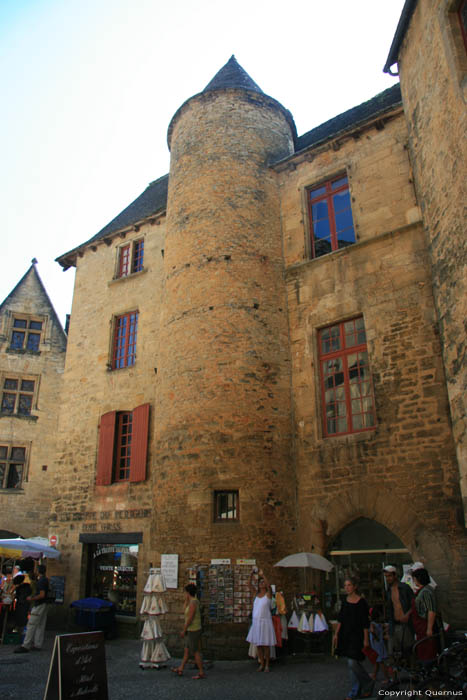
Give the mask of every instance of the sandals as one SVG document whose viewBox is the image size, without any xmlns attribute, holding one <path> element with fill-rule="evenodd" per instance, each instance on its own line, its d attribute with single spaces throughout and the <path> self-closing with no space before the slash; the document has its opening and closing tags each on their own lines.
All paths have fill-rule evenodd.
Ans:
<svg viewBox="0 0 467 700">
<path fill-rule="evenodd" d="M 183 676 L 183 671 L 178 668 L 173 667 L 173 668 L 170 669 L 172 673 L 177 674 L 179 676 Z"/>
<path fill-rule="evenodd" d="M 198 674 L 192 677 L 193 680 L 197 680 L 206 679 L 206 674 L 202 673 L 204 674 Z"/>
</svg>

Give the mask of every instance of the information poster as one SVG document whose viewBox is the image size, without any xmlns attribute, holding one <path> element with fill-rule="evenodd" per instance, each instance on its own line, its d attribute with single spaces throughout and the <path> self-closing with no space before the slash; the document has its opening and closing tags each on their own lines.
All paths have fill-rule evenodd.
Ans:
<svg viewBox="0 0 467 700">
<path fill-rule="evenodd" d="M 164 577 L 165 581 L 166 587 L 174 589 L 178 588 L 178 554 L 161 554 L 161 571 Z"/>
<path fill-rule="evenodd" d="M 50 665 L 48 678 L 43 700 L 72 700 L 76 698 L 86 698 L 86 700 L 108 700 L 108 693 L 104 638 L 103 631 L 86 633 L 61 635 L 56 636 Z"/>
</svg>

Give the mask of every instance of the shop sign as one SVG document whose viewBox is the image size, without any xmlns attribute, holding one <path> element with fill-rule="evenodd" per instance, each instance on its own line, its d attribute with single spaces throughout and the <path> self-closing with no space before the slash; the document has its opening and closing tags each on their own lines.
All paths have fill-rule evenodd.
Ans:
<svg viewBox="0 0 467 700">
<path fill-rule="evenodd" d="M 161 554 L 161 571 L 164 577 L 166 586 L 168 588 L 172 588 L 176 589 L 178 586 L 178 554 Z"/>
<path fill-rule="evenodd" d="M 105 655 L 104 636 L 103 632 L 84 633 L 60 635 L 56 636 L 50 665 L 48 678 L 43 700 L 61 700 L 67 698 L 86 698 L 86 700 L 108 700 L 107 676 Z"/>
<path fill-rule="evenodd" d="M 220 559 L 222 558 L 218 559 L 211 559 L 211 565 L 230 565 L 231 563 L 231 559 L 229 558 Z"/>
<path fill-rule="evenodd" d="M 236 560 L 236 564 L 239 565 L 244 565 L 255 566 L 256 564 L 256 560 L 254 559 L 245 559 L 241 558 Z"/>
</svg>

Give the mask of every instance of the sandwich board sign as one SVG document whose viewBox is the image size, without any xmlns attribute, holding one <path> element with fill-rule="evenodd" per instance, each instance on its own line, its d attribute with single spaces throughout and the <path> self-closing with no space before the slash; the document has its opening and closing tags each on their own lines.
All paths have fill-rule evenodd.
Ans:
<svg viewBox="0 0 467 700">
<path fill-rule="evenodd" d="M 56 635 L 49 671 L 48 678 L 43 700 L 108 700 L 108 693 L 104 639 L 104 632 L 98 631 L 96 632 Z"/>
</svg>

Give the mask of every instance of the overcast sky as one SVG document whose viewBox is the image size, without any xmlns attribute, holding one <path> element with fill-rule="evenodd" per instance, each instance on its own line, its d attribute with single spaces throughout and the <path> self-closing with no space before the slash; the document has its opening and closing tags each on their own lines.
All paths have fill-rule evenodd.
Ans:
<svg viewBox="0 0 467 700">
<path fill-rule="evenodd" d="M 169 156 L 166 139 L 168 123 L 177 109 L 187 98 L 201 91 L 232 54 L 260 87 L 292 112 L 299 135 L 393 85 L 395 80 L 382 72 L 405 0 L 237 0 L 233 3 L 211 0 L 0 0 L 0 77 L 4 102 L 0 115 L 0 205 L 3 221 L 0 273 L 0 302 L 8 295 L 36 257 L 39 272 L 62 322 L 71 309 L 74 269 L 63 273 L 55 258 L 90 238 L 138 196 L 151 181 L 168 172 Z"/>
</svg>

